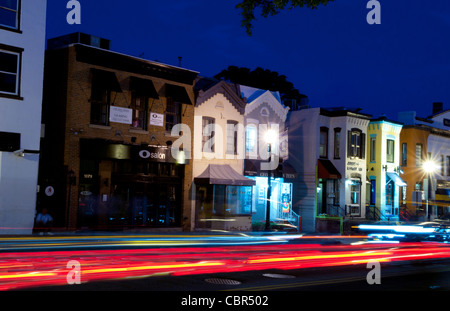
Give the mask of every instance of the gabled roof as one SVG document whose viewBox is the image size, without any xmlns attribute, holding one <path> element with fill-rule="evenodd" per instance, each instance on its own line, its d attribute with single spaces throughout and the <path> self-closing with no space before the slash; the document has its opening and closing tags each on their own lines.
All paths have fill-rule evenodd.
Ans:
<svg viewBox="0 0 450 311">
<path fill-rule="evenodd" d="M 290 108 L 285 106 L 281 103 L 280 93 L 267 90 L 263 90 L 251 87 L 240 85 L 241 93 L 243 97 L 247 98 L 247 105 L 245 109 L 245 113 L 248 114 L 250 113 L 264 103 L 267 103 L 275 112 L 281 120 L 286 120 L 287 115 Z"/>
<path fill-rule="evenodd" d="M 238 113 L 244 114 L 246 104 L 243 98 L 240 97 L 239 85 L 234 84 L 226 82 L 222 80 L 218 80 L 210 78 L 201 78 L 196 81 L 194 89 L 197 94 L 195 107 L 197 107 L 215 95 L 219 93 L 225 96 L 230 103 L 240 112 Z"/>
</svg>

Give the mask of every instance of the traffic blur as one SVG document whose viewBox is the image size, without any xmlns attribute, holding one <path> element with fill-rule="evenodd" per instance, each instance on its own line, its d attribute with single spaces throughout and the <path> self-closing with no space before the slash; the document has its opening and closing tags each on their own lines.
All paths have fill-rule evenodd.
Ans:
<svg viewBox="0 0 450 311">
<path fill-rule="evenodd" d="M 275 269 L 283 270 L 367 264 L 368 261 L 390 262 L 414 261 L 428 259 L 450 259 L 450 248 L 448 244 L 436 242 L 404 242 L 393 245 L 391 241 L 385 241 L 362 237 L 357 242 L 341 243 L 325 243 L 329 239 L 336 240 L 336 237 L 309 237 L 297 236 L 269 236 L 256 238 L 242 237 L 195 237 L 179 237 L 175 238 L 163 237 L 95 237 L 83 239 L 78 238 L 0 239 L 1 248 L 0 263 L 0 290 L 27 289 L 46 286 L 74 284 L 74 280 L 83 283 L 90 282 L 159 276 L 163 275 L 172 276 L 221 273 Z M 345 240 L 346 236 L 339 239 Z"/>
</svg>

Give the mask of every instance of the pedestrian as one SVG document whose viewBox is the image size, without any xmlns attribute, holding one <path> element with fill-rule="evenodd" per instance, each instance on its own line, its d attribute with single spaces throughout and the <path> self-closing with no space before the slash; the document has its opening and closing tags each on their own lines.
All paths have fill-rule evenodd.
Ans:
<svg viewBox="0 0 450 311">
<path fill-rule="evenodd" d="M 41 236 L 42 235 L 43 235 L 50 232 L 50 228 L 52 227 L 53 223 L 53 219 L 51 215 L 48 212 L 47 208 L 43 208 L 41 212 L 36 216 L 35 223 L 36 232 L 39 232 Z"/>
</svg>

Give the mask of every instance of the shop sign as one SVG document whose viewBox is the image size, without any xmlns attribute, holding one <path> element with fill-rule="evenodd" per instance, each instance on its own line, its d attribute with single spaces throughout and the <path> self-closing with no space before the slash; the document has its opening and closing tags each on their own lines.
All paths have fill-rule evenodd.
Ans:
<svg viewBox="0 0 450 311">
<path fill-rule="evenodd" d="M 155 113 L 152 112 L 150 115 L 150 125 L 163 127 L 164 125 L 164 116 L 163 114 Z"/>
<path fill-rule="evenodd" d="M 125 124 L 132 124 L 132 109 L 125 108 L 113 106 L 111 106 L 110 109 L 110 122 L 120 123 Z"/>
</svg>

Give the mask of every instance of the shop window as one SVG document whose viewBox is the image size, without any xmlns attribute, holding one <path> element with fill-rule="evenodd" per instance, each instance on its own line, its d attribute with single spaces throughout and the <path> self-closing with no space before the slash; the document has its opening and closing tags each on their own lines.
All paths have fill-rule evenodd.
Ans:
<svg viewBox="0 0 450 311">
<path fill-rule="evenodd" d="M 1 0 L 0 3 L 0 27 L 19 30 L 20 10 L 20 0 Z"/>
<path fill-rule="evenodd" d="M 395 156 L 394 152 L 395 148 L 395 144 L 394 140 L 392 140 L 388 139 L 387 142 L 386 161 L 393 164 Z"/>
<path fill-rule="evenodd" d="M 20 96 L 20 70 L 21 56 L 21 52 L 9 50 L 0 50 L 0 95 L 11 96 Z"/>
</svg>

